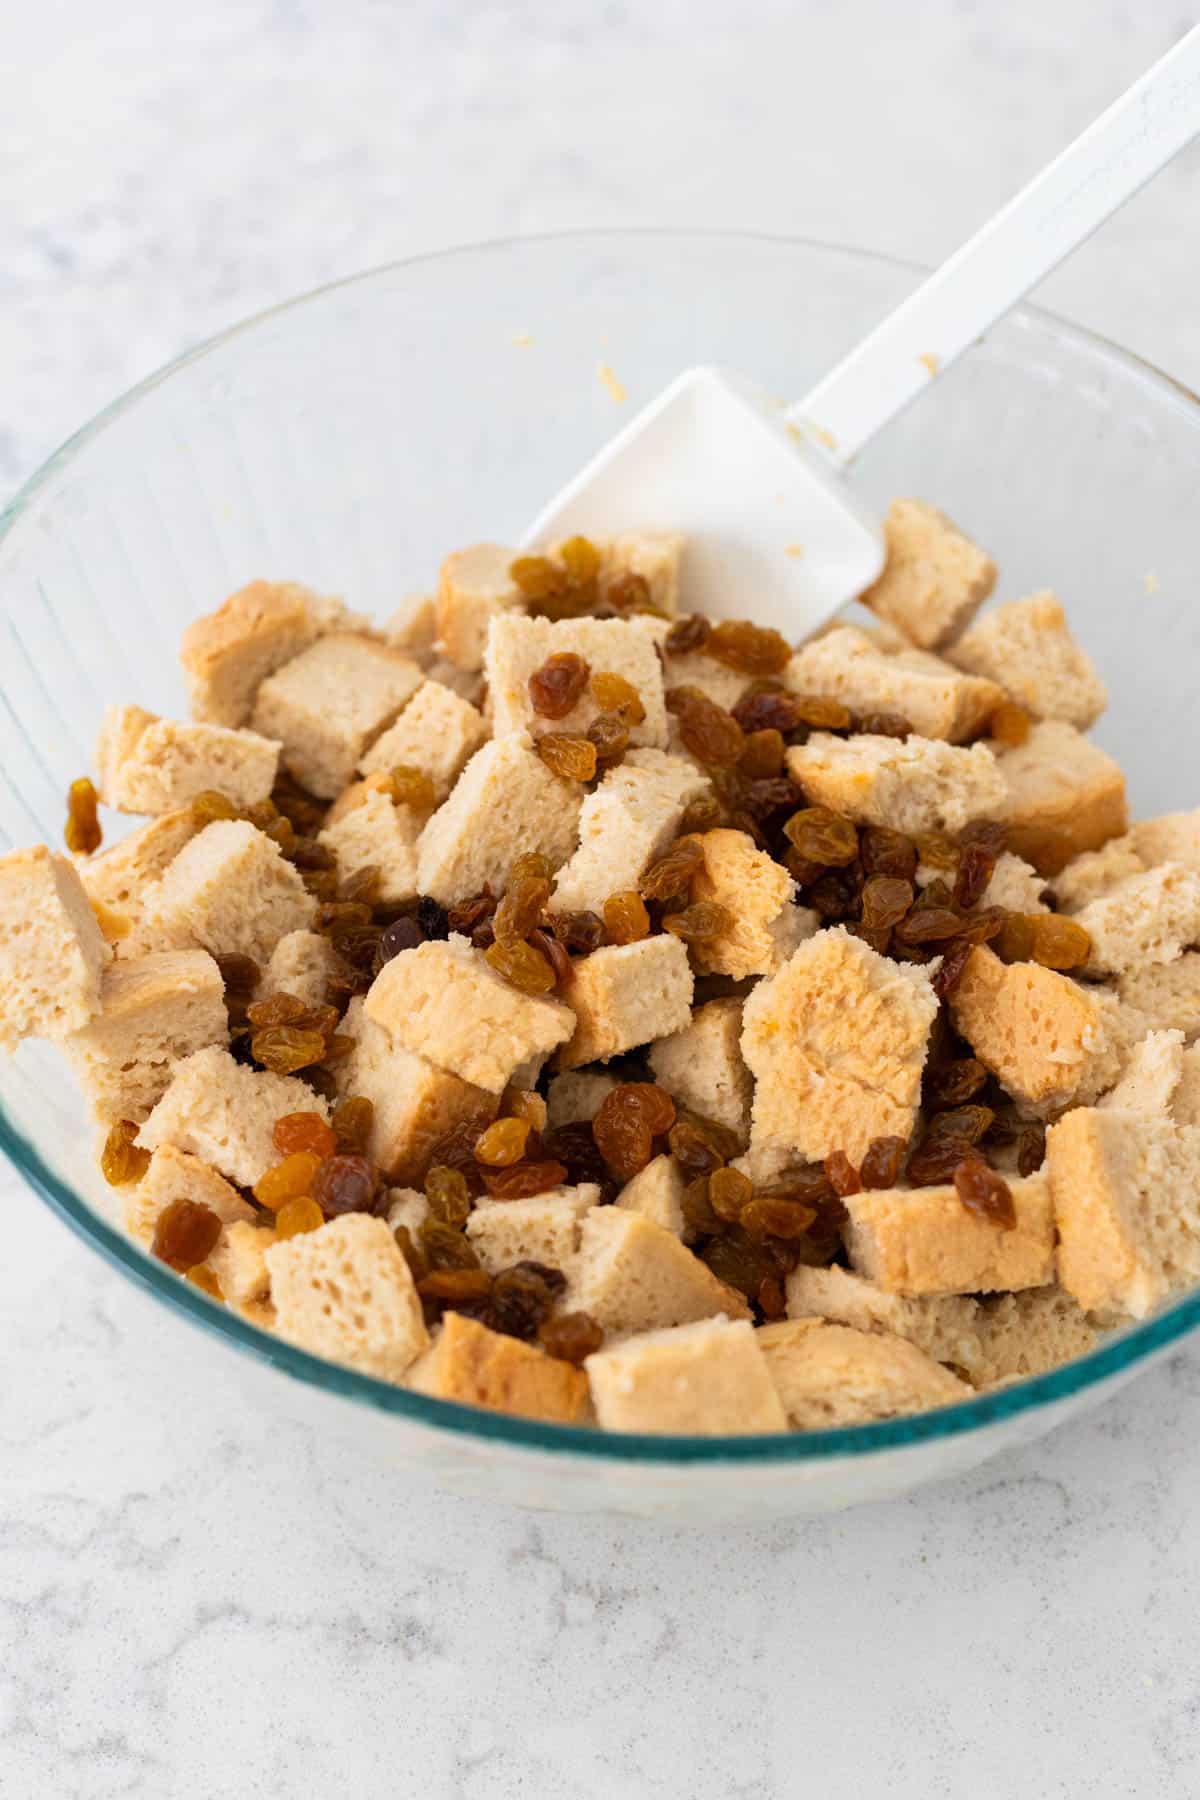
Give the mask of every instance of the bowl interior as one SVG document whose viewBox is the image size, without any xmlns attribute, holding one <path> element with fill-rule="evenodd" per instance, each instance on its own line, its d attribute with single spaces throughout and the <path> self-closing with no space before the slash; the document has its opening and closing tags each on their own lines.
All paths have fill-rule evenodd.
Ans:
<svg viewBox="0 0 1200 1800">
<path fill-rule="evenodd" d="M 572 470 L 687 364 L 706 362 L 740 368 L 783 398 L 793 398 L 915 284 L 917 271 L 843 248 L 718 234 L 612 233 L 483 246 L 383 269 L 273 311 L 193 353 L 116 404 L 63 448 L 8 510 L 0 538 L 0 849 L 61 837 L 66 784 L 86 769 L 103 706 L 117 699 L 176 714 L 185 706 L 175 653 L 185 622 L 254 576 L 298 579 L 384 618 L 405 594 L 428 587 L 446 550 L 481 538 L 512 539 Z M 1037 312 L 1020 311 L 996 329 L 861 456 L 852 477 L 879 511 L 895 493 L 935 499 L 1000 560 L 999 599 L 1054 587 L 1110 686 L 1113 701 L 1095 736 L 1125 764 L 1137 813 L 1194 804 L 1200 713 L 1192 702 L 1200 619 L 1192 599 L 1200 553 L 1200 411 L 1192 396 L 1126 354 Z M 111 1210 L 93 1166 L 94 1133 L 60 1060 L 47 1046 L 27 1045 L 0 1066 L 0 1142 L 110 1256 L 115 1244 L 87 1209 Z M 213 1309 L 156 1269 L 152 1284 L 194 1315 Z M 597 373 L 609 363 L 630 396 L 621 410 Z M 1174 1309 L 1174 1330 L 1192 1323 L 1200 1300 Z M 338 1384 L 369 1398 L 374 1384 L 350 1375 Z M 1126 1339 L 1132 1356 L 1151 1341 L 1134 1331 Z M 109 840 L 132 823 L 107 816 Z"/>
</svg>

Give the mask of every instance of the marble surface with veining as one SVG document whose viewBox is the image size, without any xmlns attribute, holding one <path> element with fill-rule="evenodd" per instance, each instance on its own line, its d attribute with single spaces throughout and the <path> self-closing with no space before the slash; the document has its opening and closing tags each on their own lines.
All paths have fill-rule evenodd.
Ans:
<svg viewBox="0 0 1200 1800">
<path fill-rule="evenodd" d="M 762 1800 L 813 1794 L 825 1800 L 1040 1800 L 1047 1796 L 1182 1800 L 1200 1790 L 1200 1351 L 1186 1350 L 1050 1439 L 912 1499 L 773 1528 L 690 1534 L 644 1523 L 517 1513 L 439 1496 L 330 1445 L 241 1389 L 233 1358 L 217 1380 L 187 1330 L 132 1293 L 0 1170 L 0 1792 L 7 1800 L 429 1795 L 432 1800 Z M 254 309 L 359 267 L 469 239 L 585 225 L 720 224 L 854 241 L 927 261 L 943 255 L 1192 21 L 1187 5 L 1086 0 L 848 0 L 459 1 L 197 0 L 194 5 L 47 0 L 7 12 L 0 47 L 0 492 L 11 492 L 75 425 L 166 358 Z M 1041 298 L 1200 386 L 1200 162 L 1193 151 L 1136 200 L 1047 284 Z"/>
</svg>

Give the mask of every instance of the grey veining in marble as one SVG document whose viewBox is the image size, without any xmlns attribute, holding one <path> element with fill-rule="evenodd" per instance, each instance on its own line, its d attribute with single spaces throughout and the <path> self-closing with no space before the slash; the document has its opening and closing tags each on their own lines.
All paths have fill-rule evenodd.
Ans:
<svg viewBox="0 0 1200 1800">
<path fill-rule="evenodd" d="M 775 1800 L 776 1796 L 913 1800 L 1181 1800 L 1196 1793 L 1200 1722 L 1200 1356 L 1189 1350 L 1058 1436 L 945 1489 L 822 1521 L 703 1537 L 632 1524 L 521 1515 L 439 1497 L 330 1450 L 290 1416 L 266 1416 L 230 1372 L 216 1388 L 190 1337 L 100 1267 L 8 1173 L 0 1173 L 0 1795 L 35 1800 L 429 1795 L 432 1800 Z M 198 0 L 194 6 L 49 0 L 5 16 L 0 226 L 0 491 L 9 492 L 73 426 L 169 356 L 246 313 L 338 274 L 465 239 L 603 223 L 715 223 L 852 240 L 928 261 L 944 254 L 1192 21 L 1182 4 L 784 0 L 435 4 L 433 0 Z M 1046 286 L 1044 298 L 1200 386 L 1195 152 L 1150 188 Z"/>
</svg>

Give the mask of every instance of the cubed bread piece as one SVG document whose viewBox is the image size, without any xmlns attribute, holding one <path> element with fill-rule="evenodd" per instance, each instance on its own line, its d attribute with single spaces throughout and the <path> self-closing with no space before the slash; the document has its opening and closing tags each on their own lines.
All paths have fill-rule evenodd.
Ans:
<svg viewBox="0 0 1200 1800">
<path fill-rule="evenodd" d="M 880 650 L 865 633 L 848 626 L 833 630 L 800 648 L 782 675 L 787 686 L 799 694 L 837 698 L 856 712 L 890 711 L 904 716 L 918 735 L 958 744 L 978 733 L 1005 696 L 995 681 L 965 674 L 940 658 L 919 650 L 907 649 L 891 655 Z"/>
<path fill-rule="evenodd" d="M 1059 911 L 1075 914 L 1093 901 L 1110 893 L 1130 876 L 1144 873 L 1146 865 L 1134 846 L 1132 833 L 1112 839 L 1097 850 L 1081 853 L 1055 874 L 1051 883 Z"/>
<path fill-rule="evenodd" d="M 246 807 L 267 799 L 274 785 L 280 750 L 279 741 L 255 731 L 164 719 L 136 707 L 108 707 L 94 750 L 100 799 L 118 811 L 158 815 L 183 807 L 203 792 L 218 791 L 238 807 Z"/>
<path fill-rule="evenodd" d="M 488 735 L 483 717 L 474 706 L 438 681 L 426 680 L 393 725 L 364 753 L 359 765 L 362 773 L 387 772 L 398 766 L 417 768 L 431 779 L 438 804 L 446 799 L 464 766 Z"/>
<path fill-rule="evenodd" d="M 201 949 L 134 956 L 108 965 L 101 979 L 101 1009 L 89 1023 L 64 1041 L 63 1048 L 96 1119 L 106 1123 L 123 1119 L 139 1123 L 146 1119 L 167 1088 L 175 1065 L 196 1050 L 229 1041 L 222 975 L 212 957 Z"/>
<path fill-rule="evenodd" d="M 575 1022 L 570 1008 L 558 1001 L 526 994 L 499 976 L 467 939 L 453 933 L 448 939 L 429 941 L 390 959 L 374 980 L 364 1003 L 367 1017 L 387 1031 L 394 1043 L 475 1085 L 499 1095 L 516 1069 L 531 1056 L 544 1055 L 571 1037 Z"/>
<path fill-rule="evenodd" d="M 335 853 L 340 881 L 368 867 L 377 867 L 380 878 L 378 900 L 385 904 L 398 904 L 417 897 L 417 858 L 418 824 L 411 807 L 396 805 L 388 793 L 367 790 L 361 804 L 344 812 L 341 817 L 318 833 L 318 842 Z"/>
<path fill-rule="evenodd" d="M 788 872 L 764 851 L 760 851 L 746 832 L 722 827 L 702 834 L 698 840 L 704 859 L 692 880 L 692 896 L 696 902 L 716 902 L 730 914 L 729 928 L 692 946 L 696 967 L 701 973 L 726 975 L 736 979 L 768 973 L 778 962 L 778 947 L 771 927 L 792 903 L 796 888 Z"/>
<path fill-rule="evenodd" d="M 1133 823 L 1129 835 L 1135 849 L 1147 867 L 1166 862 L 1178 863 L 1195 872 L 1200 872 L 1200 809 L 1162 815 Z"/>
<path fill-rule="evenodd" d="M 339 600 L 320 597 L 299 583 L 256 580 L 229 596 L 215 611 L 192 622 L 184 632 L 180 651 L 194 719 L 236 728 L 249 719 L 260 682 L 307 648 L 317 637 L 336 628 L 353 628 L 354 621 Z"/>
<path fill-rule="evenodd" d="M 887 557 L 883 573 L 861 597 L 864 604 L 922 648 L 936 649 L 960 635 L 994 587 L 998 569 L 990 556 L 963 534 L 943 512 L 928 503 L 914 498 L 902 498 L 892 501 L 884 520 Z"/>
<path fill-rule="evenodd" d="M 1153 965 L 1127 972 L 1118 978 L 1118 992 L 1122 1003 L 1141 1014 L 1149 1027 L 1166 1030 L 1180 1029 L 1188 1045 L 1200 1037 L 1200 952 L 1186 951 L 1176 961 L 1165 965 Z"/>
<path fill-rule="evenodd" d="M 463 1314 L 448 1311 L 431 1348 L 409 1372 L 408 1385 L 425 1395 L 510 1414 L 564 1424 L 583 1423 L 588 1411 L 588 1383 L 583 1371 L 560 1359 L 552 1358 L 535 1345 L 493 1331 Z"/>
<path fill-rule="evenodd" d="M 723 710 L 732 711 L 749 687 L 751 679 L 745 672 L 733 669 L 702 650 L 678 653 L 668 650 L 666 641 L 672 621 L 643 614 L 634 621 L 636 627 L 651 637 L 658 646 L 663 660 L 663 679 L 665 692 L 682 687 L 696 687 Z"/>
<path fill-rule="evenodd" d="M 1074 1300 L 1055 1285 L 980 1299 L 960 1294 L 908 1298 L 888 1292 L 861 1276 L 841 1267 L 811 1268 L 800 1265 L 786 1279 L 789 1318 L 819 1318 L 859 1330 L 887 1332 L 911 1342 L 937 1363 L 948 1364 L 974 1387 L 983 1388 L 1003 1380 L 1034 1375 L 1089 1351 L 1096 1342 L 1096 1330 Z"/>
<path fill-rule="evenodd" d="M 686 1229 L 682 1205 L 682 1198 L 686 1183 L 680 1166 L 670 1154 L 662 1154 L 654 1158 L 623 1187 L 615 1202 L 615 1206 L 640 1214 L 686 1242 L 692 1234 Z"/>
<path fill-rule="evenodd" d="M 1171 1096 L 1171 1114 L 1177 1124 L 1193 1126 L 1200 1125 L 1200 1045 L 1190 1045 L 1183 1050 L 1178 1080 Z"/>
<path fill-rule="evenodd" d="M 1119 1081 L 1098 1103 L 1100 1108 L 1162 1119 L 1175 1116 L 1173 1099 L 1182 1077 L 1184 1057 L 1184 1039 L 1181 1030 L 1151 1032 L 1132 1049 Z"/>
<path fill-rule="evenodd" d="M 1044 913 L 1050 910 L 1044 897 L 1048 884 L 1030 864 L 1020 857 L 1006 851 L 999 856 L 980 905 L 1001 907 L 1007 910 L 1028 914 Z"/>
<path fill-rule="evenodd" d="M 367 748 L 393 721 L 426 679 L 419 665 L 405 654 L 361 634 L 339 632 L 325 636 L 269 676 L 259 687 L 252 717 L 255 729 L 282 741 L 282 764 L 310 793 L 331 800 L 350 782 Z"/>
<path fill-rule="evenodd" d="M 438 635 L 436 599 L 432 594 L 413 593 L 404 597 L 386 623 L 383 629 L 384 638 L 391 646 L 412 656 L 423 664 L 434 655 Z"/>
<path fill-rule="evenodd" d="M 567 995 L 575 1016 L 575 1031 L 557 1055 L 556 1068 L 569 1069 L 611 1057 L 684 1028 L 688 1021 L 695 984 L 685 944 L 667 933 L 626 945 L 602 947 L 576 962 Z"/>
<path fill-rule="evenodd" d="M 784 907 L 768 925 L 767 929 L 772 941 L 772 959 L 768 973 L 775 973 L 791 956 L 800 945 L 816 934 L 822 923 L 820 916 L 814 909 L 800 905 L 793 901 Z"/>
<path fill-rule="evenodd" d="M 885 1332 L 862 1332 L 843 1325 L 789 1319 L 762 1327 L 755 1335 L 792 1430 L 814 1430 L 867 1423 L 917 1412 L 971 1398 L 972 1388 L 908 1341 Z"/>
<path fill-rule="evenodd" d="M 1051 590 L 1041 590 L 1026 598 L 1002 604 L 977 621 L 947 650 L 948 659 L 960 668 L 1000 683 L 1017 702 L 1038 718 L 1062 720 L 1084 731 L 1095 722 L 1107 704 L 1107 691 L 1092 662 L 1070 632 L 1062 605 Z"/>
<path fill-rule="evenodd" d="M 1200 876 L 1179 864 L 1165 863 L 1126 878 L 1110 892 L 1090 902 L 1076 914 L 1077 923 L 1088 931 L 1092 941 L 1088 964 L 1089 975 L 1124 974 L 1145 966 L 1175 962 L 1184 949 L 1200 942 Z"/>
<path fill-rule="evenodd" d="M 1064 974 L 1030 963 L 1005 964 L 985 945 L 974 949 L 950 1000 L 953 1023 L 981 1061 L 1028 1110 L 1047 1116 L 1069 1104 L 1087 1104 L 1112 1084 L 1120 1073 L 1123 1046 L 1109 996 L 1097 989 L 1087 989 Z"/>
<path fill-rule="evenodd" d="M 227 1228 L 238 1223 L 251 1223 L 256 1217 L 254 1209 L 230 1182 L 204 1160 L 168 1144 L 154 1150 L 144 1174 L 128 1195 L 124 1206 L 123 1221 L 126 1232 L 147 1250 L 151 1247 L 159 1217 L 168 1205 L 179 1199 L 206 1206 Z"/>
<path fill-rule="evenodd" d="M 566 1071 L 551 1078 L 547 1091 L 548 1126 L 552 1130 L 569 1123 L 593 1118 L 607 1094 L 617 1085 L 616 1077 L 603 1072 L 581 1069 Z"/>
<path fill-rule="evenodd" d="M 354 1050 L 336 1067 L 339 1096 L 361 1096 L 373 1102 L 373 1116 L 366 1154 L 397 1184 L 422 1184 L 440 1140 L 456 1128 L 482 1130 L 497 1116 L 498 1095 L 475 1086 L 394 1044 L 387 1033 L 364 1015 L 361 997 L 353 1000 L 340 1029 L 355 1040 Z"/>
<path fill-rule="evenodd" d="M 1047 1134 L 1047 1166 L 1059 1239 L 1058 1272 L 1061 1284 L 1088 1311 L 1121 1311 L 1137 1318 L 1144 1317 L 1172 1292 L 1200 1280 L 1200 1128 L 1113 1111 L 1078 1108 L 1066 1114 Z"/>
<path fill-rule="evenodd" d="M 824 805 L 858 823 L 887 826 L 912 835 L 936 831 L 956 832 L 972 820 L 997 818 L 1006 807 L 1008 790 L 991 749 L 980 742 L 966 748 L 916 736 L 903 740 L 868 733 L 845 739 L 826 733 L 814 733 L 806 743 L 787 750 L 788 773 L 803 789 L 810 804 Z"/>
<path fill-rule="evenodd" d="M 216 1245 L 205 1261 L 218 1282 L 223 1300 L 235 1307 L 266 1300 L 271 1285 L 264 1253 L 277 1241 L 274 1231 L 243 1220 L 224 1226 Z"/>
<path fill-rule="evenodd" d="M 102 973 L 111 955 L 75 866 L 41 845 L 0 857 L 0 1049 L 12 1049 L 20 1039 L 31 1036 L 60 1039 L 86 1026 L 100 1008 Z"/>
<path fill-rule="evenodd" d="M 964 1206 L 954 1186 L 864 1191 L 843 1200 L 849 1216 L 844 1235 L 853 1268 L 888 1292 L 909 1296 L 964 1294 L 1043 1287 L 1054 1279 L 1054 1216 L 1047 1176 L 1040 1172 L 1029 1177 L 1009 1180 L 1016 1216 L 1016 1226 L 1009 1230 Z"/>
<path fill-rule="evenodd" d="M 327 984 L 340 967 L 340 960 L 329 938 L 307 929 L 288 932 L 278 942 L 272 951 L 255 994 L 255 999 L 261 1001 L 280 993 L 287 993 L 310 1007 L 325 1004 Z"/>
<path fill-rule="evenodd" d="M 151 819 L 102 852 L 78 864 L 80 877 L 91 905 L 105 907 L 133 922 L 140 916 L 148 890 L 159 880 L 175 856 L 202 829 L 189 805 Z"/>
<path fill-rule="evenodd" d="M 428 1198 L 423 1191 L 407 1187 L 397 1187 L 389 1190 L 386 1216 L 389 1227 L 393 1232 L 403 1226 L 414 1239 L 430 1215 L 431 1210 Z"/>
<path fill-rule="evenodd" d="M 499 545 L 485 542 L 451 554 L 441 566 L 436 604 L 437 635 L 442 651 L 452 664 L 465 671 L 481 670 L 491 620 L 505 612 L 524 609 L 524 598 L 510 575 L 511 565 L 521 552 Z"/>
<path fill-rule="evenodd" d="M 483 664 L 493 710 L 493 730 L 497 738 L 524 730 L 536 737 L 548 731 L 582 735 L 601 710 L 588 686 L 575 706 L 563 718 L 551 719 L 535 712 L 528 680 L 552 654 L 573 653 L 587 661 L 592 677 L 603 672 L 619 674 L 637 690 L 646 715 L 643 721 L 630 727 L 630 742 L 636 747 L 667 748 L 667 717 L 665 709 L 662 667 L 653 640 L 629 621 L 585 618 L 554 621 L 506 612 L 492 620 Z"/>
<path fill-rule="evenodd" d="M 658 1084 L 686 1109 L 713 1120 L 735 1133 L 743 1149 L 748 1142 L 754 1082 L 741 1054 L 742 1002 L 734 997 L 716 999 L 696 1008 L 687 1027 L 651 1045 L 649 1060 Z"/>
<path fill-rule="evenodd" d="M 333 1219 L 315 1230 L 275 1243 L 265 1252 L 272 1300 L 276 1310 L 275 1328 L 281 1337 L 309 1352 L 391 1382 L 401 1382 L 429 1341 L 412 1275 L 385 1221 L 358 1212 Z"/>
<path fill-rule="evenodd" d="M 730 1435 L 786 1431 L 787 1419 L 754 1330 L 749 1321 L 712 1318 L 638 1335 L 587 1357 L 585 1365 L 598 1424 L 606 1430 L 669 1434 Z"/>
<path fill-rule="evenodd" d="M 581 1221 L 588 1209 L 599 1203 L 600 1191 L 596 1184 L 585 1183 L 577 1186 L 562 1186 L 531 1197 L 510 1201 L 479 1199 L 466 1224 L 466 1234 L 475 1249 L 483 1267 L 493 1275 L 522 1261 L 533 1261 L 568 1274 L 577 1253 Z"/>
<path fill-rule="evenodd" d="M 892 1134 L 908 1139 L 914 1125 L 930 1031 L 939 1007 L 925 968 L 890 961 L 839 926 L 822 932 L 801 946 L 777 974 L 759 983 L 744 1003 L 741 1051 L 755 1080 L 750 1145 L 755 1176 L 765 1178 L 790 1164 L 842 1151 L 857 1166 L 873 1138 Z"/>
<path fill-rule="evenodd" d="M 486 688 L 481 669 L 472 672 L 461 669 L 442 655 L 436 654 L 425 664 L 425 671 L 428 679 L 448 688 L 478 710 L 484 718 L 486 727 L 490 730 L 489 707 Z"/>
<path fill-rule="evenodd" d="M 568 860 L 576 844 L 582 792 L 579 784 L 556 777 L 533 751 L 527 735 L 517 733 L 485 744 L 468 762 L 449 797 L 430 818 L 418 842 L 418 891 L 449 906 L 478 894 L 486 884 L 497 894 L 505 889 L 512 864 L 520 855 L 536 853 L 545 856 L 555 870 Z"/>
<path fill-rule="evenodd" d="M 610 1336 L 645 1331 L 723 1314 L 745 1319 L 752 1315 L 743 1297 L 718 1279 L 671 1231 L 634 1210 L 602 1205 L 587 1211 L 581 1222 L 579 1248 L 561 1306 L 564 1312 L 585 1310 Z"/>
<path fill-rule="evenodd" d="M 342 790 L 326 811 L 322 824 L 322 829 L 329 829 L 343 820 L 348 814 L 367 803 L 369 797 L 374 794 L 393 798 L 394 789 L 390 773 L 374 772 L 369 775 L 355 780 Z"/>
<path fill-rule="evenodd" d="M 1055 720 L 1036 723 L 1023 745 L 996 749 L 999 772 L 1007 795 L 997 814 L 1008 827 L 1009 847 L 1043 873 L 1052 877 L 1083 852 L 1095 850 L 1126 830 L 1127 814 L 1124 776 L 1114 760 L 1065 722 Z"/>
<path fill-rule="evenodd" d="M 673 615 L 678 611 L 681 565 L 685 549 L 685 539 L 682 533 L 668 530 L 652 531 L 647 530 L 621 533 L 598 544 L 601 559 L 597 583 L 600 599 L 606 599 L 615 582 L 630 574 L 638 576 L 647 583 L 651 603 L 662 614 Z"/>
<path fill-rule="evenodd" d="M 616 767 L 606 772 L 595 789 L 583 799 L 579 817 L 579 848 L 559 872 L 549 905 L 552 911 L 592 911 L 601 915 L 606 898 L 620 891 L 635 889 L 647 865 L 663 854 L 678 831 L 686 806 L 709 790 L 708 777 L 689 762 L 656 750 L 634 750 Z"/>
<path fill-rule="evenodd" d="M 232 1181 L 250 1188 L 281 1159 L 272 1136 L 278 1118 L 296 1111 L 317 1111 L 324 1120 L 329 1118 L 329 1103 L 304 1081 L 239 1064 L 224 1047 L 211 1046 L 192 1053 L 177 1064 L 165 1092 L 143 1124 L 136 1140 L 140 1147 L 156 1150 L 168 1145 L 202 1159 Z"/>
<path fill-rule="evenodd" d="M 290 932 L 311 926 L 319 904 L 308 891 L 298 870 L 284 858 L 276 844 L 246 820 L 217 820 L 207 826 L 178 853 L 151 894 L 129 944 L 130 951 L 198 947 L 215 956 L 239 953 L 265 964 L 279 938 Z"/>
</svg>

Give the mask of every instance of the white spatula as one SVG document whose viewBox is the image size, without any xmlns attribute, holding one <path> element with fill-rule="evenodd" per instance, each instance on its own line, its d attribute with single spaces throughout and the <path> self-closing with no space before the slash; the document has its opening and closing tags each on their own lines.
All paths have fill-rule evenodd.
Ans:
<svg viewBox="0 0 1200 1800">
<path fill-rule="evenodd" d="M 577 532 L 593 536 L 636 528 L 675 528 L 688 536 L 686 582 L 690 604 L 712 616 L 748 615 L 775 626 L 795 642 L 871 583 L 883 565 L 882 530 L 841 474 L 860 448 L 1200 131 L 1200 29 L 1198 25 L 799 402 L 783 411 L 745 377 L 706 366 L 689 369 L 637 415 L 540 514 L 523 541 L 543 545 Z"/>
</svg>

